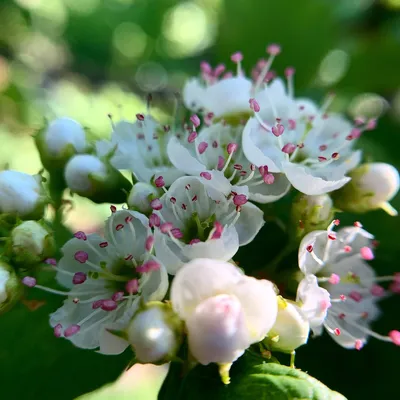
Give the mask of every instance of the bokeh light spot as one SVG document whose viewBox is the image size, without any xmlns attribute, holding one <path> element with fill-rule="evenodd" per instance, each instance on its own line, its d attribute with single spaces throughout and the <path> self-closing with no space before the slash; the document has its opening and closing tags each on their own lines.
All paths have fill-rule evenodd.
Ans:
<svg viewBox="0 0 400 400">
<path fill-rule="evenodd" d="M 125 22 L 118 25 L 114 32 L 113 37 L 113 44 L 116 49 L 124 56 L 131 59 L 134 58 L 139 58 L 144 52 L 146 48 L 147 42 L 147 35 L 137 24 Z"/>
</svg>

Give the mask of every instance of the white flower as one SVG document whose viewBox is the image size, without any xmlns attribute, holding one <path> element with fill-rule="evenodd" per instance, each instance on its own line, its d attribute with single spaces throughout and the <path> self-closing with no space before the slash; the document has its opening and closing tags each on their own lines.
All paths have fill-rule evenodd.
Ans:
<svg viewBox="0 0 400 400">
<path fill-rule="evenodd" d="M 136 359 L 142 363 L 162 364 L 172 360 L 171 359 L 175 356 L 181 342 L 182 324 L 177 316 L 168 304 L 157 302 L 151 302 L 147 304 L 135 314 L 127 329 L 127 338 L 134 350 Z"/>
<path fill-rule="evenodd" d="M 34 176 L 16 171 L 6 170 L 0 172 L 0 212 L 5 213 L 16 214 L 21 217 L 26 217 L 35 214 L 42 215 L 45 200 L 41 183 L 41 176 L 38 175 Z"/>
<path fill-rule="evenodd" d="M 91 179 L 91 176 L 95 175 L 105 179 L 107 175 L 107 166 L 99 158 L 93 155 L 83 154 L 85 155 L 77 155 L 70 159 L 65 168 L 65 179 L 68 186 L 71 190 L 80 193 L 89 192 L 93 190 L 93 183 Z"/>
<path fill-rule="evenodd" d="M 365 212 L 376 209 L 381 208 L 393 216 L 397 215 L 397 211 L 388 203 L 398 192 L 400 183 L 398 171 L 391 165 L 383 163 L 368 163 L 360 166 L 352 171 L 349 175 L 352 179 L 352 181 L 335 194 L 335 204 L 343 210 L 353 212 Z"/>
<path fill-rule="evenodd" d="M 257 168 L 246 159 L 240 145 L 243 126 L 241 125 L 235 127 L 221 123 L 217 123 L 202 129 L 194 139 L 190 133 L 185 147 L 179 139 L 173 136 L 168 143 L 167 151 L 169 159 L 175 167 L 186 174 L 201 177 L 209 188 L 210 195 L 216 192 L 217 197 L 221 191 L 226 197 L 233 192 L 246 195 L 249 199 L 262 203 L 273 202 L 284 196 L 290 188 L 290 183 L 283 174 L 270 174 L 267 167 Z"/>
<path fill-rule="evenodd" d="M 275 56 L 280 53 L 280 46 L 271 44 L 267 48 L 268 60 L 260 60 L 252 72 L 253 81 L 244 76 L 241 67 L 242 54 L 235 53 L 231 58 L 237 65 L 237 77 L 222 75 L 225 69 L 223 65 L 217 66 L 214 71 L 206 62 L 202 64 L 202 81 L 193 78 L 184 89 L 184 103 L 191 109 L 210 113 L 219 118 L 230 118 L 233 114 L 248 118 L 250 107 L 256 116 L 248 121 L 243 133 L 243 149 L 246 159 L 257 167 L 267 168 L 270 173 L 283 173 L 294 187 L 304 194 L 319 195 L 338 189 L 351 179 L 344 175 L 360 162 L 361 154 L 351 150 L 352 141 L 360 136 L 363 130 L 371 130 L 373 126 L 370 121 L 363 125 L 353 126 L 339 115 L 325 114 L 332 98 L 319 109 L 311 100 L 294 97 L 293 82 L 294 68 L 288 68 L 285 72 L 288 81 L 287 90 L 281 79 L 275 79 L 270 69 Z"/>
<path fill-rule="evenodd" d="M 44 139 L 49 155 L 53 157 L 59 156 L 66 150 L 68 146 L 72 146 L 75 152 L 80 153 L 84 152 L 86 147 L 86 135 L 81 125 L 76 121 L 69 118 L 63 117 L 55 120 L 50 123 L 44 135 Z"/>
<path fill-rule="evenodd" d="M 291 353 L 294 350 L 307 342 L 309 334 L 310 326 L 309 322 L 305 316 L 300 306 L 294 302 L 278 296 L 278 311 L 277 318 L 267 337 L 264 342 L 271 350 Z"/>
<path fill-rule="evenodd" d="M 140 213 L 124 210 L 115 212 L 115 208 L 112 208 L 113 214 L 105 223 L 105 239 L 95 234 L 86 235 L 82 232 L 76 232 L 75 238 L 66 243 L 62 250 L 64 254 L 57 268 L 57 281 L 71 290 L 65 293 L 68 297 L 63 306 L 51 315 L 50 322 L 57 336 L 63 336 L 69 339 L 75 346 L 87 349 L 100 348 L 100 353 L 111 354 L 119 354 L 128 346 L 128 342 L 112 334 L 108 330 L 124 330 L 137 308 L 141 296 L 145 301 L 162 300 L 168 288 L 168 281 L 166 269 L 152 254 L 153 235 L 148 226 L 148 219 Z M 36 287 L 55 293 L 64 293 L 38 285 Z M 26 279 L 25 284 L 29 286 L 35 286 L 36 282 Z"/>
<path fill-rule="evenodd" d="M 171 290 L 171 299 L 173 308 L 186 323 L 188 334 L 189 349 L 193 356 L 202 364 L 212 363 L 227 364 L 234 362 L 252 344 L 261 341 L 267 334 L 274 324 L 277 316 L 277 300 L 273 284 L 268 281 L 245 276 L 233 265 L 229 263 L 210 259 L 196 259 L 185 265 L 177 274 L 172 283 Z"/>
<path fill-rule="evenodd" d="M 244 195 L 233 196 L 229 201 L 220 193 L 220 200 L 216 200 L 208 194 L 206 186 L 196 177 L 181 177 L 171 185 L 167 193 L 152 202 L 154 211 L 150 218 L 150 223 L 157 227 L 155 231 L 155 247 L 157 256 L 166 266 L 170 274 L 174 274 L 185 263 L 195 258 L 206 257 L 226 261 L 231 259 L 235 254 L 240 246 L 251 242 L 264 223 L 262 211 L 254 205 L 248 202 Z"/>
<path fill-rule="evenodd" d="M 138 113 L 136 122 L 121 121 L 116 124 L 112 135 L 111 142 L 103 140 L 96 143 L 97 154 L 102 156 L 115 152 L 111 160 L 112 165 L 118 169 L 127 169 L 133 172 L 135 176 L 140 182 L 151 183 L 152 177 L 162 175 L 165 180 L 166 186 L 168 186 L 183 174 L 177 170 L 170 162 L 166 153 L 166 146 L 173 133 L 167 126 L 164 127 L 159 124 L 150 116 L 145 116 Z"/>
<path fill-rule="evenodd" d="M 325 106 L 319 109 L 310 100 L 296 99 L 287 93 L 284 84 L 280 79 L 275 79 L 263 92 L 271 101 L 272 107 L 261 108 L 247 123 L 243 133 L 243 147 L 244 153 L 249 160 L 257 166 L 267 165 L 270 171 L 284 173 L 293 186 L 299 191 L 308 195 L 320 195 L 340 188 L 351 179 L 344 175 L 359 163 L 361 158 L 361 151 L 352 151 L 352 145 L 354 141 L 361 133 L 361 128 L 356 128 L 341 116 L 333 114 L 325 114 Z"/>
<path fill-rule="evenodd" d="M 131 191 L 128 196 L 127 203 L 129 207 L 143 213 L 149 213 L 152 209 L 150 205 L 151 199 L 159 196 L 158 190 L 153 186 L 147 183 L 141 182 L 137 182 L 133 187 Z"/>
<path fill-rule="evenodd" d="M 341 228 L 336 234 L 331 228 L 339 222 L 334 221 L 327 230 L 311 232 L 303 238 L 299 250 L 299 266 L 305 277 L 298 288 L 298 297 L 304 304 L 302 308 L 309 302 L 308 309 L 314 309 L 322 305 L 326 312 L 326 319 L 322 313 L 318 322 L 318 318 L 314 320 L 314 327 L 310 324 L 315 334 L 321 334 L 321 323 L 333 339 L 343 347 L 360 349 L 367 341 L 370 336 L 386 341 L 395 341 L 389 336 L 383 336 L 373 332 L 368 325 L 379 316 L 379 309 L 375 302 L 386 292 L 376 282 L 393 280 L 393 277 L 380 277 L 376 278 L 373 269 L 365 262 L 374 258 L 372 250 L 372 235 L 362 229 L 359 223 L 355 223 L 354 227 Z M 331 304 L 328 304 L 321 294 L 325 289 L 329 292 Z M 324 289 L 318 287 L 318 282 Z"/>
</svg>

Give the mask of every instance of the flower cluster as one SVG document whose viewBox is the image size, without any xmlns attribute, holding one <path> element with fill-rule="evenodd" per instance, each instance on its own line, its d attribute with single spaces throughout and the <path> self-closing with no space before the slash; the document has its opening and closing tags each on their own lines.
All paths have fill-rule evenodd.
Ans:
<svg viewBox="0 0 400 400">
<path fill-rule="evenodd" d="M 294 94 L 294 68 L 287 68 L 282 80 L 270 68 L 282 49 L 277 45 L 269 45 L 266 58 L 259 61 L 247 78 L 241 65 L 242 53 L 234 53 L 231 58 L 236 67 L 235 76 L 221 64 L 214 68 L 202 61 L 200 77 L 189 80 L 183 89 L 183 102 L 192 114 L 183 124 L 161 124 L 151 114 L 137 113 L 134 121 L 113 121 L 110 139 L 91 142 L 80 124 L 68 118 L 59 118 L 37 134 L 35 139 L 44 166 L 49 173 L 50 197 L 45 194 L 41 176 L 34 177 L 14 171 L 0 171 L 0 210 L 5 217 L 7 242 L 0 266 L 0 311 L 7 309 L 19 299 L 23 285 L 65 296 L 64 304 L 49 316 L 55 337 L 63 337 L 79 348 L 95 349 L 104 354 L 119 354 L 131 345 L 139 362 L 158 364 L 168 362 L 181 353 L 182 346 L 188 346 L 190 357 L 200 364 L 218 363 L 223 383 L 229 383 L 229 367 L 251 346 L 268 358 L 272 352 L 294 353 L 296 348 L 307 343 L 310 331 L 316 336 L 325 331 L 341 346 L 360 350 L 371 336 L 400 346 L 400 331 L 392 330 L 386 337 L 375 332 L 368 325 L 379 316 L 378 299 L 400 291 L 399 276 L 377 277 L 368 262 L 374 258 L 375 240 L 359 223 L 334 231 L 339 222 L 334 216 L 336 211 L 364 212 L 380 208 L 395 216 L 396 210 L 388 203 L 399 190 L 399 174 L 393 167 L 384 163 L 361 164 L 363 154 L 355 148 L 358 137 L 376 127 L 376 121 L 359 118 L 349 122 L 344 116 L 329 111 L 332 95 L 320 106 Z M 292 253 L 298 249 L 298 262 L 293 265 L 292 276 L 297 278 L 297 292 L 280 292 L 274 282 L 246 275 L 248 265 L 234 263 L 239 248 L 253 241 L 265 224 L 264 205 L 293 195 L 289 192 L 299 192 L 292 201 L 290 225 L 287 230 Z M 104 223 L 103 235 L 79 231 L 61 248 L 62 256 L 58 261 L 53 258 L 54 243 L 50 226 L 43 217 L 44 206 L 50 202 L 61 215 L 64 203 L 59 192 L 66 188 L 97 203 L 123 204 L 121 208 L 111 205 L 111 215 Z M 259 268 L 273 280 L 279 277 L 278 263 L 265 259 L 269 253 L 260 251 Z M 41 285 L 41 268 L 52 269 L 63 290 Z M 379 282 L 389 282 L 388 287 L 379 286 Z"/>
</svg>

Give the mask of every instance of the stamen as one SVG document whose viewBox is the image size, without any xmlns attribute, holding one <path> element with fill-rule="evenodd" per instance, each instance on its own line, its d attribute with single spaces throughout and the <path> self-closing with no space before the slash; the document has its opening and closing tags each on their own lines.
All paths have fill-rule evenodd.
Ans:
<svg viewBox="0 0 400 400">
<path fill-rule="evenodd" d="M 162 203 L 161 203 L 160 199 L 153 199 L 150 203 L 150 205 L 153 210 L 157 210 L 158 211 L 162 209 L 163 207 Z"/>
<path fill-rule="evenodd" d="M 65 338 L 72 336 L 76 334 L 80 331 L 80 326 L 76 324 L 74 324 L 65 329 L 64 333 L 64 337 L 67 337 Z"/>
<path fill-rule="evenodd" d="M 34 277 L 27 276 L 22 279 L 22 283 L 26 286 L 31 288 L 36 286 L 37 281 L 36 280 Z"/>
<path fill-rule="evenodd" d="M 233 197 L 233 203 L 237 206 L 241 206 L 247 203 L 248 199 L 247 198 L 244 194 L 238 194 Z"/>
<path fill-rule="evenodd" d="M 159 227 L 161 223 L 160 217 L 156 214 L 152 213 L 149 218 L 149 225 L 151 228 L 154 227 Z"/>
<path fill-rule="evenodd" d="M 249 98 L 249 102 L 251 110 L 252 110 L 256 113 L 258 113 L 260 111 L 260 107 L 259 104 L 255 98 L 251 98 L 250 100 Z"/>
<path fill-rule="evenodd" d="M 369 261 L 374 259 L 374 255 L 372 251 L 369 247 L 362 247 L 360 250 L 361 257 L 365 260 Z"/>
<path fill-rule="evenodd" d="M 158 176 L 160 177 L 156 178 L 154 182 L 155 182 L 156 187 L 160 188 L 165 186 L 165 182 L 163 176 Z"/>
<path fill-rule="evenodd" d="M 193 114 L 190 118 L 190 120 L 193 124 L 194 125 L 194 129 L 198 127 L 200 125 L 200 121 L 199 117 L 195 114 Z"/>
<path fill-rule="evenodd" d="M 54 336 L 58 338 L 61 337 L 62 333 L 62 326 L 61 324 L 57 324 L 54 328 Z"/>
<path fill-rule="evenodd" d="M 200 176 L 203 178 L 207 180 L 211 180 L 212 179 L 212 175 L 208 172 L 202 172 L 201 171 Z M 224 171 L 225 170 L 221 171 L 224 172 Z"/>
<path fill-rule="evenodd" d="M 125 286 L 126 292 L 130 294 L 131 295 L 137 293 L 139 288 L 139 283 L 137 279 L 133 279 L 129 281 L 128 281 Z"/>
<path fill-rule="evenodd" d="M 148 261 L 141 265 L 136 268 L 136 271 L 140 273 L 146 273 L 159 270 L 161 266 L 160 265 L 157 261 L 153 260 L 148 260 Z"/>
<path fill-rule="evenodd" d="M 87 278 L 86 274 L 82 272 L 76 272 L 73 277 L 72 282 L 76 285 L 81 284 L 85 282 Z"/>
<path fill-rule="evenodd" d="M 201 142 L 198 146 L 198 150 L 199 154 L 203 154 L 206 150 L 208 147 L 208 143 L 204 142 Z"/>
<path fill-rule="evenodd" d="M 101 309 L 105 311 L 114 311 L 118 306 L 117 302 L 111 299 L 105 299 L 107 300 L 103 300 L 101 305 Z"/>
<path fill-rule="evenodd" d="M 82 240 L 86 241 L 87 239 L 87 237 L 85 233 L 81 231 L 79 231 L 74 234 L 74 237 L 80 240 Z"/>
<path fill-rule="evenodd" d="M 291 143 L 287 143 L 282 147 L 281 151 L 287 154 L 292 154 L 295 150 L 297 146 L 295 144 Z M 271 128 L 274 130 L 275 127 Z"/>
<path fill-rule="evenodd" d="M 154 236 L 150 235 L 151 236 L 148 236 L 145 242 L 145 247 L 146 251 L 151 252 L 152 249 L 154 244 Z"/>
</svg>

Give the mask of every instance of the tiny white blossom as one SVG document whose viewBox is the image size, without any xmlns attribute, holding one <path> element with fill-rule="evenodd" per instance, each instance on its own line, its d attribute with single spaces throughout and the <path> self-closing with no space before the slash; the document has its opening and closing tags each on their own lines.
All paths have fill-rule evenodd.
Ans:
<svg viewBox="0 0 400 400">
<path fill-rule="evenodd" d="M 166 186 L 168 186 L 183 174 L 174 167 L 169 160 L 166 151 L 166 146 L 173 133 L 168 126 L 162 126 L 158 123 L 150 116 L 138 114 L 137 119 L 134 123 L 123 120 L 116 124 L 112 134 L 111 141 L 102 140 L 96 143 L 96 149 L 99 156 L 106 155 L 114 152 L 111 161 L 112 165 L 118 169 L 126 169 L 132 171 L 139 182 L 151 183 L 152 177 L 161 175 L 165 178 Z"/>
<path fill-rule="evenodd" d="M 352 179 L 350 183 L 343 187 L 341 190 L 334 194 L 335 200 L 335 204 L 340 208 L 345 211 L 360 213 L 380 208 L 395 217 L 398 213 L 388 202 L 398 193 L 400 183 L 399 174 L 395 167 L 389 164 L 383 163 L 369 163 L 361 165 L 352 171 L 349 175 Z"/>
<path fill-rule="evenodd" d="M 25 173 L 11 170 L 0 171 L 0 212 L 5 213 L 16 214 L 21 217 L 26 217 L 35 214 L 43 214 L 43 208 L 45 201 L 40 175 L 33 176 Z"/>
<path fill-rule="evenodd" d="M 344 175 L 360 162 L 361 152 L 352 150 L 353 142 L 360 136 L 362 128 L 357 128 L 351 124 L 340 115 L 326 114 L 324 108 L 318 109 L 310 100 L 296 99 L 286 92 L 285 86 L 281 80 L 275 79 L 264 91 L 273 103 L 273 107 L 262 108 L 247 123 L 243 133 L 243 147 L 246 157 L 257 166 L 267 165 L 270 171 L 284 173 L 293 186 L 299 191 L 308 195 L 320 195 L 338 189 L 351 180 Z"/>
<path fill-rule="evenodd" d="M 45 132 L 44 139 L 49 155 L 58 157 L 68 146 L 72 146 L 77 153 L 81 153 L 85 151 L 86 145 L 86 135 L 84 130 L 78 122 L 69 118 L 63 117 L 52 121 Z"/>
<path fill-rule="evenodd" d="M 233 192 L 246 195 L 249 199 L 262 203 L 274 202 L 284 196 L 289 190 L 291 186 L 284 174 L 271 174 L 266 167 L 257 168 L 246 159 L 241 148 L 241 137 L 244 125 L 233 126 L 216 123 L 201 130 L 193 140 L 193 132 L 189 135 L 184 146 L 183 141 L 173 136 L 169 141 L 167 149 L 168 156 L 174 166 L 186 174 L 201 177 L 209 188 L 210 196 L 216 191 L 216 197 L 221 191 L 226 197 Z"/>
<path fill-rule="evenodd" d="M 171 185 L 167 193 L 152 202 L 153 213 L 150 217 L 150 222 L 155 228 L 155 247 L 157 256 L 166 266 L 170 274 L 174 274 L 185 263 L 195 258 L 204 257 L 227 261 L 231 259 L 237 251 L 239 246 L 249 243 L 255 236 L 264 224 L 262 211 L 254 205 L 250 203 L 244 195 L 237 195 L 227 199 L 221 193 L 219 201 L 211 197 L 202 181 L 195 177 L 181 177 Z"/>
<path fill-rule="evenodd" d="M 245 276 L 233 265 L 227 262 L 208 259 L 196 259 L 182 267 L 172 282 L 171 291 L 171 300 L 173 308 L 186 323 L 188 334 L 189 349 L 192 354 L 200 363 L 205 365 L 209 363 L 230 364 L 240 357 L 251 344 L 262 341 L 274 324 L 277 316 L 277 299 L 273 284 L 268 281 Z"/>
<path fill-rule="evenodd" d="M 87 235 L 83 232 L 77 232 L 74 238 L 66 243 L 63 248 L 63 256 L 56 268 L 58 282 L 70 290 L 65 292 L 37 285 L 35 278 L 25 277 L 23 283 L 28 286 L 34 287 L 54 293 L 68 296 L 63 305 L 50 316 L 50 323 L 57 337 L 63 336 L 72 342 L 75 346 L 86 349 L 96 349 L 105 354 L 119 354 L 129 345 L 127 341 L 109 332 L 109 330 L 124 330 L 137 309 L 140 298 L 145 301 L 162 300 L 168 288 L 168 281 L 166 269 L 153 255 L 153 238 L 146 216 L 133 211 L 117 211 L 112 207 L 113 214 L 105 223 L 105 239 L 96 234 Z"/>
<path fill-rule="evenodd" d="M 298 300 L 304 303 L 302 310 L 306 306 L 309 310 L 318 309 L 322 312 L 309 322 L 315 334 L 321 334 L 323 325 L 333 339 L 343 347 L 360 349 L 367 341 L 369 336 L 397 344 L 396 339 L 397 335 L 394 330 L 387 336 L 380 335 L 371 330 L 369 326 L 379 315 L 379 309 L 376 303 L 385 294 L 385 290 L 376 282 L 396 280 L 393 276 L 387 277 L 376 277 L 374 271 L 366 262 L 374 258 L 372 242 L 373 236 L 361 228 L 360 223 L 355 223 L 355 227 L 347 227 L 335 232 L 331 229 L 339 223 L 336 219 L 327 230 L 311 232 L 303 238 L 299 250 L 299 266 L 305 277 L 298 287 Z M 324 298 L 323 291 L 328 292 L 330 296 L 330 304 L 328 298 Z"/>
</svg>

